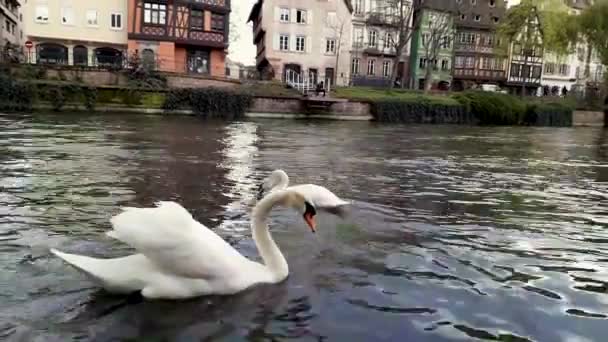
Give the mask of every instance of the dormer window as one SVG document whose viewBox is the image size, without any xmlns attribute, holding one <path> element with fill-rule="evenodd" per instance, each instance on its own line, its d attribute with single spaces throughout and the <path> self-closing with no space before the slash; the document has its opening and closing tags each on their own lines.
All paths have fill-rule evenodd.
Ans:
<svg viewBox="0 0 608 342">
<path fill-rule="evenodd" d="M 474 18 L 475 21 L 478 22 L 481 20 L 481 15 L 475 15 Z"/>
</svg>

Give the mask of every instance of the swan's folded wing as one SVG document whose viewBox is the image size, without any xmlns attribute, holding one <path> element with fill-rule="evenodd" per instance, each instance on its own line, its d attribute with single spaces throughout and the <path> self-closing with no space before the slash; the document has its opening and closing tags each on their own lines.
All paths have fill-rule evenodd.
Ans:
<svg viewBox="0 0 608 342">
<path fill-rule="evenodd" d="M 131 246 L 147 257 L 161 268 L 172 274 L 194 278 L 208 278 L 232 268 L 244 258 L 219 236 L 195 220 L 186 209 L 174 202 L 159 202 L 157 208 L 128 208 L 111 219 L 113 230 L 108 235 Z"/>
<path fill-rule="evenodd" d="M 313 184 L 303 184 L 289 187 L 288 189 L 299 193 L 302 195 L 314 205 L 316 209 L 329 212 L 341 216 L 345 214 L 345 207 L 349 205 L 350 203 L 341 199 L 325 187 Z"/>
</svg>

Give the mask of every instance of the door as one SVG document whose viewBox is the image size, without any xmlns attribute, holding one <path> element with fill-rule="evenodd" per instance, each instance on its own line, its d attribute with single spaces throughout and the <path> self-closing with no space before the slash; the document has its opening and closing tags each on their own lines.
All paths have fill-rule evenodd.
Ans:
<svg viewBox="0 0 608 342">
<path fill-rule="evenodd" d="M 187 63 L 188 73 L 203 74 L 209 75 L 210 71 L 210 60 L 208 51 L 198 50 L 189 50 L 187 58 Z"/>
<path fill-rule="evenodd" d="M 310 86 L 314 86 L 317 84 L 318 80 L 318 70 L 316 69 L 309 69 L 308 75 L 309 79 L 308 81 Z"/>
<path fill-rule="evenodd" d="M 325 71 L 325 78 L 324 85 L 325 89 L 330 89 L 329 86 L 333 87 L 334 83 L 335 76 L 334 73 L 334 69 L 332 68 L 326 68 Z"/>
</svg>

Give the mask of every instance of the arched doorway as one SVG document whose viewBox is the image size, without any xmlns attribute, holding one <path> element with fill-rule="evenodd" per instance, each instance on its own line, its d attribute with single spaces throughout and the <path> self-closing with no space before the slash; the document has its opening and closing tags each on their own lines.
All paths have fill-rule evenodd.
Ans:
<svg viewBox="0 0 608 342">
<path fill-rule="evenodd" d="M 301 76 L 301 66 L 297 64 L 285 64 L 283 70 L 283 80 L 285 81 L 287 80 L 287 76 L 289 71 L 292 71 L 297 74 Z M 290 76 L 291 79 L 294 76 Z"/>
<path fill-rule="evenodd" d="M 87 66 L 88 64 L 88 49 L 84 46 L 80 45 L 73 47 L 73 63 L 74 65 Z"/>
<path fill-rule="evenodd" d="M 150 70 L 155 70 L 156 60 L 154 51 L 151 49 L 144 49 L 142 52 L 142 65 L 145 69 Z"/>
<path fill-rule="evenodd" d="M 37 64 L 68 64 L 68 51 L 67 47 L 59 44 L 49 43 L 43 43 L 36 46 Z"/>
<path fill-rule="evenodd" d="M 95 49 L 95 61 L 96 65 L 101 66 L 121 66 L 123 59 L 122 52 L 116 49 L 108 47 L 103 47 Z"/>
</svg>

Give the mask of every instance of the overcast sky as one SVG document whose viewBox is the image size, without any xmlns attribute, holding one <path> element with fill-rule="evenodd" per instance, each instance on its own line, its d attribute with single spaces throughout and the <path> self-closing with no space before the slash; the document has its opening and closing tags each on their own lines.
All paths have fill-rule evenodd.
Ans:
<svg viewBox="0 0 608 342">
<path fill-rule="evenodd" d="M 231 43 L 229 50 L 229 57 L 231 60 L 241 62 L 248 65 L 253 65 L 255 62 L 255 53 L 256 49 L 253 43 L 251 23 L 247 24 L 246 22 L 250 11 L 253 5 L 258 0 L 232 0 L 232 11 L 230 20 L 236 24 L 238 39 L 236 42 Z"/>
</svg>

